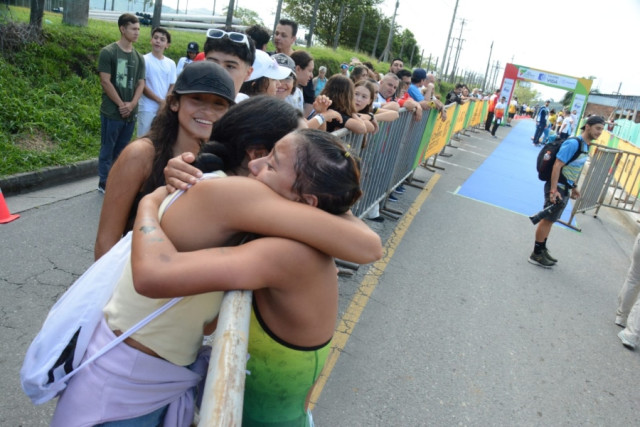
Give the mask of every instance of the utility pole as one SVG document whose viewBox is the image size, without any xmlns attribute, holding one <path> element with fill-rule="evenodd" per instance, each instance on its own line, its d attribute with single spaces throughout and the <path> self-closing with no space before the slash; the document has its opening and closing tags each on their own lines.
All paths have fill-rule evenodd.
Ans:
<svg viewBox="0 0 640 427">
<path fill-rule="evenodd" d="M 162 6 L 162 0 L 156 0 L 154 6 L 154 11 L 152 19 L 152 24 L 153 28 L 155 28 L 160 25 Z"/>
<path fill-rule="evenodd" d="M 309 30 L 307 42 L 307 48 L 311 47 L 311 43 L 312 37 L 316 22 L 317 12 L 320 0 L 316 0 L 315 3 L 313 11 Z"/>
<path fill-rule="evenodd" d="M 275 36 L 276 28 L 280 19 L 282 4 L 283 0 L 278 0 L 278 3 L 276 11 L 275 19 L 273 27 L 272 35 Z"/>
<path fill-rule="evenodd" d="M 436 58 L 436 60 L 435 64 L 433 68 L 434 72 L 436 72 L 437 73 L 439 58 L 440 57 Z"/>
<path fill-rule="evenodd" d="M 234 0 L 229 0 L 229 4 L 227 14 L 225 26 L 225 31 L 230 31 L 232 28 L 232 23 L 234 8 Z"/>
<path fill-rule="evenodd" d="M 502 67 L 500 65 L 499 61 L 496 61 L 496 68 L 493 80 L 493 86 L 495 89 L 496 85 L 498 76 L 499 72 L 499 71 Z"/>
<path fill-rule="evenodd" d="M 379 39 L 381 28 L 382 22 L 380 22 L 378 27 L 376 37 L 375 39 L 374 44 L 371 55 L 372 57 L 376 57 L 376 51 Z"/>
<path fill-rule="evenodd" d="M 365 20 L 366 13 L 364 11 L 363 13 L 360 25 L 356 43 L 355 47 L 355 51 L 358 51 L 362 33 Z M 316 0 L 316 4 L 317 2 L 319 0 Z"/>
<path fill-rule="evenodd" d="M 389 56 L 390 51 L 394 33 L 394 29 L 395 21 L 397 10 L 399 6 L 399 0 L 397 0 L 396 3 L 390 27 L 389 35 L 388 37 L 386 46 L 380 59 L 384 62 L 388 62 Z"/>
<path fill-rule="evenodd" d="M 497 65 L 497 59 L 493 64 L 491 68 L 491 69 L 488 80 L 488 87 L 493 85 L 492 81 L 493 82 L 496 69 Z M 492 87 L 491 89 L 493 89 Z"/>
<path fill-rule="evenodd" d="M 404 48 L 405 40 L 405 39 L 403 36 L 401 43 L 401 47 L 400 52 L 398 56 L 398 57 L 402 57 Z"/>
<path fill-rule="evenodd" d="M 458 60 L 460 52 L 462 42 L 463 42 L 462 38 L 463 30 L 465 24 L 465 20 L 463 17 L 461 24 L 460 35 L 458 39 L 456 54 L 454 57 L 454 63 L 452 69 L 452 75 L 451 80 L 453 81 L 455 78 L 455 71 L 457 68 Z"/>
<path fill-rule="evenodd" d="M 490 49 L 489 59 L 488 60 L 486 69 L 483 81 L 482 87 L 483 93 L 487 90 L 487 85 L 489 69 L 492 52 L 493 44 L 494 42 L 492 41 Z"/>
<path fill-rule="evenodd" d="M 443 81 L 448 80 L 449 71 L 450 59 L 451 54 L 453 50 L 453 43 L 451 42 L 450 41 L 451 45 L 443 61 L 444 70 L 443 75 Z M 445 62 L 446 60 L 446 66 L 444 66 Z M 451 39 L 455 41 L 455 38 Z"/>
<path fill-rule="evenodd" d="M 179 0 L 177 0 L 176 13 L 177 14 L 179 14 L 179 9 L 180 11 L 179 4 Z"/>
<path fill-rule="evenodd" d="M 417 44 L 414 44 L 412 50 L 410 58 L 409 63 L 412 68 L 413 65 L 413 59 L 416 47 L 417 47 Z"/>
<path fill-rule="evenodd" d="M 432 54 L 430 54 L 428 61 L 428 63 L 426 67 L 426 71 L 429 72 L 429 69 L 431 64 Z"/>
<path fill-rule="evenodd" d="M 343 1 L 341 6 L 338 23 L 337 27 L 336 34 L 334 41 L 333 49 L 334 51 L 337 49 L 338 45 L 341 28 L 344 12 L 345 6 L 345 2 Z"/>
<path fill-rule="evenodd" d="M 452 72 L 452 80 L 454 80 L 458 68 L 458 64 L 460 53 L 462 49 L 462 43 L 466 40 L 464 39 L 458 39 L 458 45 L 453 67 Z"/>
<path fill-rule="evenodd" d="M 455 65 L 457 53 L 453 55 L 453 61 L 451 61 L 452 65 L 451 70 L 451 74 L 448 75 L 447 80 L 447 81 L 452 82 L 455 78 L 455 71 L 456 63 Z M 457 42 L 456 48 L 453 48 L 453 45 L 451 51 L 456 50 L 456 52 L 459 50 L 460 46 L 460 38 L 454 38 L 454 41 L 458 41 Z"/>
<path fill-rule="evenodd" d="M 444 64 L 446 60 L 449 47 L 449 43 L 451 39 L 451 35 L 455 20 L 459 0 L 456 0 L 456 4 L 455 5 L 453 14 L 447 39 L 443 56 L 443 62 L 441 65 L 440 73 L 438 74 L 442 75 L 444 70 Z"/>
</svg>

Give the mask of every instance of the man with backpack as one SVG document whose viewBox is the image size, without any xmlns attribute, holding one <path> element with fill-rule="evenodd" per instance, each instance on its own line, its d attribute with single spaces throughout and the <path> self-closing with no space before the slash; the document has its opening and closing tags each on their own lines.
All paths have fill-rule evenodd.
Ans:
<svg viewBox="0 0 640 427">
<path fill-rule="evenodd" d="M 552 205 L 556 206 L 548 211 L 548 215 L 539 222 L 536 229 L 534 250 L 529 257 L 529 262 L 546 268 L 553 266 L 558 261 L 549 252 L 546 245 L 548 236 L 554 223 L 561 217 L 569 198 L 576 199 L 581 195 L 575 187 L 584 165 L 588 157 L 588 149 L 591 141 L 598 139 L 604 129 L 605 121 L 602 116 L 592 116 L 586 121 L 585 125 L 581 128 L 582 132 L 579 136 L 570 138 L 560 144 L 552 143 L 544 147 L 538 158 L 538 166 L 539 178 L 545 181 L 544 190 L 544 209 Z"/>
<path fill-rule="evenodd" d="M 536 118 L 536 130 L 533 138 L 533 143 L 536 147 L 540 145 L 540 139 L 547 125 L 547 119 L 549 115 L 549 110 L 550 100 L 547 100 L 544 106 L 539 109 Z"/>
</svg>

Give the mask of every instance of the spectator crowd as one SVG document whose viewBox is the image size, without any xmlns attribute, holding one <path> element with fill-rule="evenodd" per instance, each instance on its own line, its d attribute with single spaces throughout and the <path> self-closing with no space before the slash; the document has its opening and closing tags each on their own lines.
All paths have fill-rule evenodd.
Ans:
<svg viewBox="0 0 640 427">
<path fill-rule="evenodd" d="M 441 100 L 435 75 L 422 68 L 406 69 L 402 58 L 394 58 L 385 74 L 378 73 L 372 63 L 354 57 L 336 70 L 317 62 L 307 50 L 294 48 L 298 30 L 297 22 L 281 18 L 273 35 L 274 51 L 266 51 L 271 36 L 266 28 L 256 24 L 242 32 L 208 29 L 201 52 L 199 41 L 188 42 L 185 56 L 176 63 L 163 54 L 171 43 L 171 33 L 161 26 L 152 30 L 151 51 L 143 56 L 134 47 L 141 29 L 137 16 L 124 13 L 119 19 L 120 39 L 101 50 L 97 66 L 103 91 L 101 109 L 101 143 L 98 190 L 105 195 L 94 250 L 96 260 L 108 255 L 111 248 L 132 229 L 136 247 L 149 243 L 144 253 L 154 252 L 157 243 L 176 239 L 176 246 L 163 247 L 163 251 L 204 249 L 204 242 L 227 246 L 239 243 L 230 237 L 242 231 L 292 238 L 332 255 L 356 262 L 371 262 L 381 256 L 380 238 L 357 218 L 343 218 L 344 224 L 302 211 L 294 215 L 290 207 L 284 210 L 279 203 L 265 202 L 249 221 L 236 197 L 222 202 L 240 226 L 235 230 L 220 211 L 208 220 L 214 240 L 194 232 L 191 244 L 173 234 L 169 224 L 165 236 L 146 242 L 139 232 L 163 232 L 156 217 L 152 225 L 137 226 L 145 217 L 151 221 L 165 192 L 177 190 L 175 199 L 203 179 L 203 174 L 255 176 L 284 198 L 343 215 L 360 195 L 358 162 L 330 133 L 343 128 L 362 135 L 378 133 L 382 123 L 397 120 L 402 107 L 418 122 L 431 109 L 444 121 L 448 118 L 445 106 L 489 99 L 490 110 L 486 127 L 493 135 L 505 116 L 510 124 L 518 104 L 507 107 L 497 92 L 486 98 L 480 89 L 459 83 Z M 249 345 L 252 368 L 268 377 L 248 376 L 246 387 L 244 418 L 275 425 L 294 420 L 291 425 L 313 425 L 305 400 L 325 360 L 335 321 L 335 298 L 326 299 L 326 307 L 318 315 L 328 331 L 309 341 L 313 334 L 303 328 L 308 315 L 281 308 L 288 301 L 317 309 L 318 295 L 300 295 L 296 288 L 285 290 L 266 280 L 254 286 L 254 310 L 260 343 L 252 334 Z M 60 400 L 52 425 L 64 425 L 84 407 L 82 414 L 94 422 L 129 421 L 154 425 L 181 415 L 174 412 L 175 389 L 162 393 L 151 392 L 135 410 L 126 411 L 121 407 L 107 418 L 96 415 L 98 409 L 83 404 L 98 377 L 76 376 Z M 175 336 L 175 344 L 138 333 L 126 339 L 134 357 L 142 357 L 159 371 L 174 372 L 176 383 L 190 376 L 182 368 L 196 362 L 196 344 L 216 314 L 195 307 L 186 313 L 206 328 Z M 134 249 L 130 266 L 104 310 L 104 328 L 92 339 L 102 340 L 127 330 L 132 311 L 150 312 L 157 303 L 137 293 L 141 279 L 157 273 L 153 265 L 140 274 Z M 260 255 L 282 253 L 282 258 L 300 257 L 306 252 L 292 244 L 264 239 L 258 244 L 243 245 L 236 258 L 246 260 L 253 247 Z M 286 359 L 312 379 L 290 384 L 266 363 L 275 353 L 261 353 L 262 345 Z M 294 282 L 305 273 L 304 283 L 322 282 L 336 270 L 326 268 L 329 257 L 319 258 L 309 253 L 303 265 L 323 266 L 316 274 L 306 270 L 296 273 Z M 100 400 L 104 406 L 135 393 L 128 386 L 140 379 L 124 374 Z M 198 191 L 190 190 L 183 203 L 195 203 L 191 212 L 207 212 L 207 202 L 189 202 Z M 236 186 L 235 181 L 206 175 L 208 186 Z M 286 274 L 272 266 L 266 266 L 263 274 L 288 282 Z M 376 204 L 364 217 L 375 222 L 384 221 Z M 268 400 L 274 382 L 288 399 Z M 263 200 L 244 180 L 237 190 L 251 194 L 255 200 Z M 327 245 L 326 240 L 337 241 L 348 235 L 353 247 Z M 394 203 L 406 190 L 401 184 L 387 198 Z M 182 273 L 173 292 L 184 292 Z M 199 222 L 191 215 L 181 230 Z M 167 284 L 174 270 L 161 273 Z M 189 405 L 185 416 L 191 421 L 194 412 Z M 342 202 L 331 193 L 345 191 Z M 206 277 L 207 263 L 197 277 Z M 314 233 L 318 221 L 327 225 Z M 158 328 L 169 327 L 168 320 L 160 322 Z M 224 264 L 224 272 L 230 272 L 232 263 Z M 155 298 L 174 296 L 156 293 L 152 291 Z M 301 331 L 282 326 L 296 324 Z M 187 347 L 176 351 L 180 341 Z M 130 142 L 136 127 L 138 137 Z M 273 303 L 284 294 L 291 296 Z M 153 358 L 165 359 L 159 365 Z M 268 409 L 260 402 L 271 402 Z M 132 274 L 137 274 L 135 289 Z"/>
</svg>

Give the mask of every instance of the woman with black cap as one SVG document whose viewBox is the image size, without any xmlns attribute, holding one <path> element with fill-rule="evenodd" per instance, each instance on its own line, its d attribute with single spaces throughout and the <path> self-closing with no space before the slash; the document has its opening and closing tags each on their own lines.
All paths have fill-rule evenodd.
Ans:
<svg viewBox="0 0 640 427">
<path fill-rule="evenodd" d="M 209 141 L 214 123 L 226 113 L 230 105 L 234 105 L 235 91 L 234 84 L 229 75 L 222 67 L 211 62 L 204 61 L 191 64 L 179 75 L 172 93 L 168 95 L 151 126 L 150 132 L 143 137 L 131 142 L 122 152 L 109 173 L 94 250 L 95 259 L 99 258 L 111 248 L 132 227 L 139 200 L 165 182 L 163 171 L 169 159 L 185 152 L 198 152 L 203 143 Z"/>
</svg>

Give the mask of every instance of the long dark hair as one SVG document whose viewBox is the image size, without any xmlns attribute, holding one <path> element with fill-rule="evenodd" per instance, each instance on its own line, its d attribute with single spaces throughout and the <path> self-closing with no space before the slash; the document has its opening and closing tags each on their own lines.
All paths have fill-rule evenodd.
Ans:
<svg viewBox="0 0 640 427">
<path fill-rule="evenodd" d="M 155 153 L 150 174 L 142 187 L 141 192 L 147 194 L 153 191 L 160 186 L 165 185 L 164 169 L 168 162 L 174 155 L 174 148 L 180 126 L 178 118 L 178 112 L 174 111 L 170 108 L 171 104 L 180 101 L 181 95 L 176 93 L 172 93 L 167 96 L 165 101 L 161 106 L 152 122 L 150 129 L 146 137 L 151 140 Z"/>
<path fill-rule="evenodd" d="M 353 82 L 347 77 L 338 74 L 329 78 L 324 87 L 321 94 L 330 98 L 332 102 L 331 108 L 338 112 L 351 117 L 355 112 L 354 90 L 355 90 Z"/>
<path fill-rule="evenodd" d="M 228 111 L 214 126 L 210 141 L 202 146 L 195 165 L 205 172 L 222 169 L 231 170 L 241 165 L 246 155 L 246 150 L 251 147 L 260 146 L 270 151 L 278 140 L 297 128 L 302 115 L 300 111 L 286 102 L 272 96 L 259 95 L 248 99 L 231 107 Z M 220 163 L 213 163 L 217 160 L 212 158 L 207 155 L 213 155 L 219 159 Z M 205 166 L 207 162 L 211 166 Z"/>
<path fill-rule="evenodd" d="M 310 129 L 295 130 L 297 162 L 294 166 L 296 177 L 292 190 L 300 196 L 307 194 L 315 195 L 318 200 L 318 208 L 333 214 L 342 214 L 349 210 L 362 194 L 360 186 L 360 171 L 359 162 L 344 146 L 339 138 L 328 132 Z"/>
</svg>

